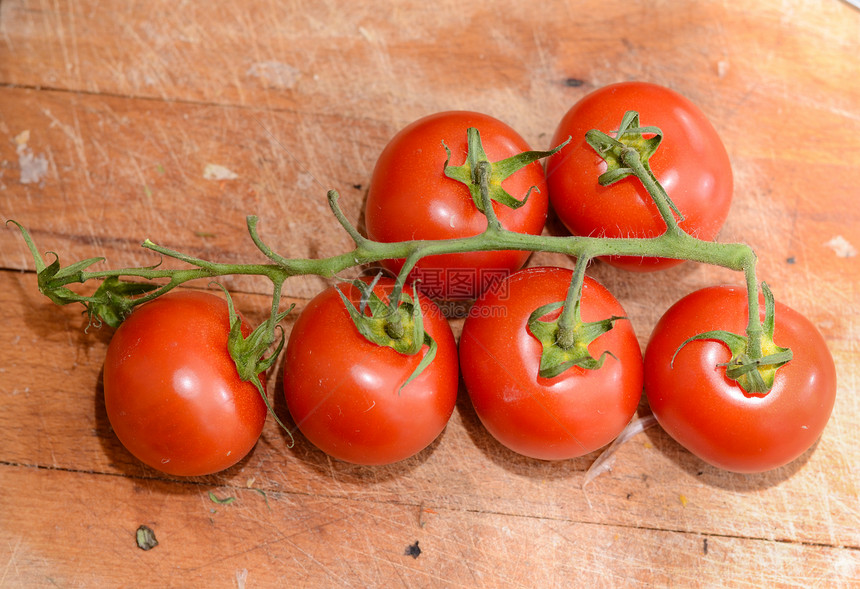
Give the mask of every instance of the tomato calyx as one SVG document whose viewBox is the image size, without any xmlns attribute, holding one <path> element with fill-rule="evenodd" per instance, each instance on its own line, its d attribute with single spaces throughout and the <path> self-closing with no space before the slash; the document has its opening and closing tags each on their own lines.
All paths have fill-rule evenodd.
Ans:
<svg viewBox="0 0 860 589">
<path fill-rule="evenodd" d="M 655 126 L 640 126 L 639 113 L 635 111 L 626 111 L 614 137 L 596 129 L 589 130 L 586 134 L 586 142 L 603 158 L 607 165 L 607 170 L 598 177 L 598 181 L 601 186 L 608 186 L 630 176 L 635 176 L 647 185 L 659 184 L 650 167 L 649 160 L 658 148 L 663 138 L 662 130 Z M 661 188 L 662 197 L 679 219 L 683 221 L 683 215 Z"/>
<path fill-rule="evenodd" d="M 717 365 L 725 369 L 727 377 L 737 382 L 749 395 L 764 396 L 772 389 L 778 369 L 793 359 L 793 352 L 788 348 L 780 347 L 774 343 L 773 338 L 775 323 L 775 302 L 772 292 L 765 282 L 761 282 L 762 292 L 765 303 L 765 316 L 760 334 L 756 336 L 745 336 L 722 330 L 715 330 L 692 336 L 682 343 L 675 352 L 670 363 L 673 367 L 675 358 L 689 342 L 703 340 L 714 340 L 725 344 L 733 354 L 728 362 Z"/>
<path fill-rule="evenodd" d="M 443 169 L 445 175 L 466 185 L 474 203 L 478 210 L 487 214 L 487 200 L 497 202 L 512 209 L 516 209 L 526 204 L 529 196 L 533 190 L 538 190 L 535 186 L 530 187 L 521 200 L 508 193 L 501 185 L 504 180 L 529 164 L 556 153 L 569 142 L 570 138 L 550 151 L 527 151 L 496 162 L 490 162 L 482 144 L 479 131 L 471 126 L 467 131 L 467 141 L 468 149 L 465 163 L 459 166 L 449 165 L 452 154 L 445 142 L 441 142 L 447 154 Z"/>
<path fill-rule="evenodd" d="M 276 414 L 259 377 L 268 371 L 276 360 L 284 346 L 286 338 L 283 329 L 279 324 L 295 308 L 294 303 L 285 311 L 279 313 L 275 307 L 272 314 L 246 337 L 242 334 L 242 319 L 236 311 L 230 294 L 224 287 L 216 283 L 225 293 L 227 302 L 230 327 L 227 340 L 227 347 L 241 380 L 253 384 L 265 403 L 268 411 L 282 428 L 293 438 L 289 430 Z M 268 356 L 264 356 L 275 341 L 275 329 L 280 330 L 280 340 L 274 350 Z M 276 295 L 275 302 L 280 299 Z"/>
<path fill-rule="evenodd" d="M 575 366 L 588 370 L 597 370 L 602 366 L 607 355 L 615 357 L 611 352 L 605 351 L 598 358 L 594 358 L 589 351 L 588 346 L 600 336 L 613 328 L 615 322 L 626 317 L 615 316 L 592 322 L 584 322 L 581 317 L 581 299 L 586 267 L 589 261 L 589 257 L 579 257 L 577 262 L 568 291 L 566 300 L 542 305 L 531 313 L 527 322 L 528 331 L 542 344 L 542 351 L 538 374 L 541 378 L 553 378 Z M 557 319 L 544 321 L 541 318 L 559 309 L 563 309 Z"/>
<path fill-rule="evenodd" d="M 544 321 L 539 318 L 565 306 L 564 300 L 540 306 L 531 314 L 528 321 L 528 329 L 543 346 L 538 375 L 543 378 L 553 378 L 575 366 L 589 370 L 597 370 L 602 366 L 607 355 L 615 357 L 611 352 L 605 351 L 597 358 L 593 357 L 588 349 L 590 343 L 611 329 L 616 321 L 625 317 L 613 316 L 603 320 L 585 323 L 579 317 L 579 302 L 576 303 L 576 319 L 572 328 L 566 328 L 560 325 L 560 319 Z"/>
<path fill-rule="evenodd" d="M 402 355 L 416 355 L 427 345 L 427 351 L 413 372 L 400 386 L 399 392 L 422 373 L 434 359 L 437 351 L 437 343 L 424 328 L 422 311 L 417 292 L 413 287 L 414 298 L 405 292 L 400 291 L 398 304 L 394 306 L 385 303 L 373 290 L 381 275 L 380 273 L 369 284 L 361 280 L 356 280 L 351 283 L 362 293 L 358 308 L 349 299 L 340 288 L 336 289 L 357 330 L 366 340 L 377 345 L 391 348 Z"/>
</svg>

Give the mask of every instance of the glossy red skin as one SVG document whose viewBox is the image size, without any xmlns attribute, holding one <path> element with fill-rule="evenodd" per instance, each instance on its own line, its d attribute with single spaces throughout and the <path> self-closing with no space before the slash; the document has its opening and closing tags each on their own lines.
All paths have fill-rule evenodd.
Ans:
<svg viewBox="0 0 860 589">
<path fill-rule="evenodd" d="M 676 92 L 657 85 L 639 82 L 626 82 L 603 87 L 585 96 L 565 114 L 551 142 L 554 146 L 572 136 L 571 143 L 546 161 L 546 169 L 551 204 L 561 220 L 573 234 L 587 236 L 626 237 L 654 237 L 664 233 L 666 225 L 643 185 L 633 175 L 607 187 L 600 187 L 597 178 L 607 169 L 606 162 L 585 142 L 585 133 L 594 128 L 614 136 L 626 111 L 639 111 L 641 126 L 658 126 L 663 131 L 663 140 L 649 162 L 656 177 L 686 219 L 679 225 L 687 232 L 703 240 L 714 240 L 728 215 L 733 192 L 733 178 L 729 157 L 716 131 L 697 106 Z M 616 256 L 602 259 L 617 267 L 632 271 L 654 271 L 680 264 L 681 260 Z"/>
<path fill-rule="evenodd" d="M 507 291 L 494 289 L 485 293 L 472 309 L 464 324 L 459 346 L 461 370 L 465 384 L 477 414 L 488 431 L 501 443 L 515 452 L 538 459 L 555 460 L 577 457 L 598 449 L 615 439 L 633 417 L 642 393 L 642 357 L 639 345 L 629 321 L 618 320 L 613 329 L 597 338 L 588 348 L 595 358 L 608 349 L 617 358 L 607 357 L 603 366 L 595 371 L 573 368 L 550 380 L 537 376 L 542 345 L 527 329 L 529 315 L 540 306 L 565 299 L 571 276 L 567 269 L 533 267 L 514 274 L 509 278 Z M 583 289 L 582 317 L 585 322 L 625 315 L 623 308 L 603 286 L 587 276 Z"/>
<path fill-rule="evenodd" d="M 717 366 L 730 360 L 730 352 L 724 344 L 714 341 L 695 341 L 688 344 L 678 353 L 672 368 L 671 360 L 676 349 L 690 336 L 717 329 L 745 334 L 747 313 L 746 289 L 722 286 L 702 289 L 683 298 L 670 308 L 655 326 L 645 353 L 645 387 L 648 400 L 656 418 L 665 431 L 688 450 L 709 464 L 729 471 L 752 473 L 773 469 L 793 461 L 816 442 L 828 421 L 835 401 L 836 379 L 834 363 L 823 338 L 811 321 L 777 301 L 774 343 L 793 350 L 794 359 L 778 370 L 773 388 L 764 397 L 746 394 L 739 385 L 725 376 L 725 369 Z"/>
<path fill-rule="evenodd" d="M 456 344 L 448 323 L 437 307 L 422 295 L 421 299 L 425 328 L 438 344 L 437 356 L 420 375 L 401 390 L 402 385 L 412 373 L 427 351 L 426 345 L 420 354 L 409 356 L 369 342 L 357 331 L 333 286 L 310 301 L 297 320 L 292 330 L 284 359 L 284 391 L 289 411 L 302 434 L 314 445 L 334 458 L 353 463 L 367 465 L 389 464 L 408 458 L 430 445 L 443 430 L 453 412 L 458 390 L 458 370 Z M 354 286 L 342 284 L 338 286 L 355 304 L 360 295 Z M 385 300 L 383 293 L 390 292 L 393 281 L 383 278 L 374 290 Z"/>
<path fill-rule="evenodd" d="M 476 208 L 466 185 L 445 176 L 443 170 L 447 155 L 441 143 L 446 143 L 452 154 L 450 165 L 459 166 L 465 162 L 467 151 L 466 131 L 470 126 L 479 129 L 484 149 L 490 161 L 495 162 L 531 149 L 523 138 L 501 121 L 483 114 L 464 111 L 449 111 L 428 116 L 414 122 L 398 132 L 381 153 L 372 175 L 365 211 L 365 219 L 368 236 L 376 241 L 393 242 L 420 239 L 436 240 L 471 236 L 481 233 L 486 227 L 486 217 Z M 422 278 L 421 290 L 434 299 L 474 299 L 480 291 L 480 280 L 473 269 L 498 269 L 508 273 L 521 269 L 529 256 L 529 252 L 513 251 L 493 251 L 430 256 L 419 261 L 409 279 Z M 526 204 L 515 210 L 494 202 L 494 210 L 504 228 L 521 233 L 539 234 L 544 226 L 548 208 L 547 189 L 542 165 L 536 161 L 510 176 L 501 185 L 519 201 L 534 187 Z M 396 273 L 402 268 L 403 259 L 382 262 L 390 270 Z M 450 277 L 458 284 L 448 288 L 438 279 L 440 269 L 443 277 Z"/>
<path fill-rule="evenodd" d="M 188 476 L 211 474 L 232 466 L 248 454 L 260 436 L 267 413 L 266 405 L 254 385 L 241 380 L 227 349 L 229 326 L 228 308 L 225 300 L 213 294 L 195 291 L 168 293 L 136 309 L 118 328 L 108 347 L 104 368 L 104 394 L 108 418 L 121 443 L 138 459 L 157 470 L 173 475 Z M 247 335 L 249 331 L 243 323 L 243 332 Z"/>
</svg>

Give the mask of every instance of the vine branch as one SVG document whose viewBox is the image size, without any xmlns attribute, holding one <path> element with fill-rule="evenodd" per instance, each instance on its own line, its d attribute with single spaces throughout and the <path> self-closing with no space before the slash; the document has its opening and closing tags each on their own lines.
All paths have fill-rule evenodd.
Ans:
<svg viewBox="0 0 860 589">
<path fill-rule="evenodd" d="M 190 267 L 169 270 L 158 266 L 91 271 L 87 268 L 104 259 L 93 258 L 62 267 L 58 256 L 47 265 L 26 229 L 14 220 L 34 258 L 40 291 L 58 304 L 82 303 L 91 317 L 116 326 L 137 306 L 155 298 L 184 283 L 203 278 L 211 279 L 228 275 L 253 275 L 265 277 L 273 283 L 273 305 L 263 341 L 268 346 L 276 340 L 276 325 L 284 315 L 278 312 L 283 283 L 291 276 L 312 275 L 331 278 L 348 269 L 390 259 L 405 260 L 389 299 L 390 311 L 397 311 L 409 273 L 426 256 L 482 251 L 512 250 L 553 252 L 578 258 L 572 290 L 577 289 L 575 305 L 567 304 L 561 315 L 560 330 L 565 338 L 576 313 L 586 262 L 597 256 L 631 256 L 682 259 L 719 266 L 744 273 L 749 295 L 748 354 L 754 361 L 762 357 L 762 351 L 755 253 L 746 244 L 703 241 L 685 232 L 679 224 L 683 217 L 649 168 L 648 159 L 662 140 L 662 131 L 653 127 L 639 127 L 638 114 L 627 112 L 615 139 L 595 129 L 586 134 L 586 140 L 606 161 L 610 169 L 599 177 L 600 184 L 609 184 L 633 174 L 648 191 L 667 227 L 661 235 L 650 238 L 613 238 L 586 236 L 560 236 L 521 234 L 503 228 L 492 204 L 516 208 L 525 204 L 528 194 L 520 201 L 502 190 L 500 181 L 522 167 L 560 150 L 567 142 L 548 152 L 529 152 L 501 161 L 495 170 L 485 155 L 476 129 L 468 130 L 470 152 L 465 165 L 454 168 L 445 163 L 443 171 L 448 177 L 467 184 L 476 204 L 488 221 L 483 233 L 468 237 L 439 240 L 419 240 L 385 243 L 366 238 L 348 219 L 338 204 L 338 191 L 327 191 L 328 204 L 335 218 L 354 243 L 352 251 L 324 258 L 287 258 L 275 252 L 259 237 L 257 216 L 247 216 L 246 223 L 251 240 L 269 262 L 264 264 L 223 264 L 199 258 L 144 240 L 142 247 L 184 263 Z M 93 296 L 80 295 L 67 288 L 69 284 L 84 283 L 94 279 L 104 281 Z M 396 322 L 401 314 L 392 312 L 390 321 Z M 261 356 L 266 348 L 260 344 Z"/>
</svg>

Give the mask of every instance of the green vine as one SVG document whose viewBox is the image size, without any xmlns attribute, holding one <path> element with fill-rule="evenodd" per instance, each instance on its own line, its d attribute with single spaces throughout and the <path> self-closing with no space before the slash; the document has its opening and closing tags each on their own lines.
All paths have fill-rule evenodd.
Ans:
<svg viewBox="0 0 860 589">
<path fill-rule="evenodd" d="M 488 219 L 485 230 L 476 236 L 442 240 L 418 240 L 389 243 L 373 241 L 362 235 L 340 209 L 336 190 L 326 194 L 332 213 L 354 243 L 353 250 L 323 259 L 285 258 L 268 247 L 257 232 L 258 218 L 247 216 L 247 229 L 254 244 L 270 261 L 264 264 L 224 264 L 196 258 L 145 240 L 141 247 L 188 264 L 188 269 L 163 269 L 158 266 L 90 271 L 103 258 L 91 258 L 62 267 L 57 255 L 47 264 L 26 228 L 14 221 L 35 260 L 39 290 L 57 304 L 83 303 L 91 320 L 117 327 L 134 308 L 192 280 L 233 275 L 265 276 L 274 285 L 271 316 L 243 345 L 235 344 L 246 368 L 239 367 L 244 379 L 256 380 L 260 368 L 269 366 L 274 355 L 263 358 L 276 339 L 276 327 L 286 314 L 278 310 L 284 281 L 293 276 L 312 275 L 331 278 L 348 269 L 390 259 L 405 259 L 384 313 L 379 299 L 370 300 L 371 315 L 347 305 L 360 332 L 379 345 L 388 345 L 404 354 L 414 354 L 433 344 L 415 330 L 421 328 L 420 305 L 402 292 L 409 273 L 418 261 L 426 256 L 479 251 L 512 250 L 556 252 L 579 259 L 568 298 L 552 308 L 563 308 L 558 321 L 548 324 L 539 320 L 551 309 L 537 309 L 529 328 L 546 346 L 562 351 L 541 375 L 555 375 L 572 366 L 597 369 L 603 361 L 581 353 L 587 342 L 611 328 L 617 316 L 595 324 L 582 324 L 579 318 L 579 298 L 586 261 L 599 256 L 631 256 L 681 259 L 719 266 L 744 273 L 749 296 L 749 320 L 744 337 L 731 339 L 732 359 L 727 369 L 738 375 L 740 385 L 760 393 L 770 379 L 749 378 L 749 373 L 772 371 L 790 358 L 790 351 L 779 348 L 777 360 L 772 362 L 774 344 L 759 318 L 756 254 L 745 244 L 702 241 L 685 232 L 679 225 L 680 213 L 650 169 L 648 161 L 663 139 L 660 129 L 640 126 L 637 112 L 626 113 L 615 138 L 595 129 L 586 134 L 586 141 L 607 163 L 608 169 L 597 181 L 606 186 L 632 174 L 646 187 L 667 227 L 662 235 L 650 238 L 620 238 L 532 235 L 508 231 L 499 224 L 492 203 L 515 208 L 524 204 L 529 194 L 517 198 L 501 189 L 500 182 L 519 168 L 558 151 L 568 142 L 546 152 L 529 152 L 494 163 L 488 161 L 476 129 L 468 129 L 469 153 L 465 165 L 455 168 L 445 163 L 443 174 L 468 186 L 476 205 Z M 67 286 L 101 279 L 100 287 L 90 296 L 78 294 Z"/>
</svg>

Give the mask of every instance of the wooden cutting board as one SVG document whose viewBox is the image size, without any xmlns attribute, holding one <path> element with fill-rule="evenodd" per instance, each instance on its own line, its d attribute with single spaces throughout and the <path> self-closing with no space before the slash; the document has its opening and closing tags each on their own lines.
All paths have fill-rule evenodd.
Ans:
<svg viewBox="0 0 860 589">
<path fill-rule="evenodd" d="M 246 214 L 258 214 L 262 238 L 284 257 L 319 257 L 347 251 L 352 244 L 326 208 L 325 190 L 338 189 L 346 215 L 358 225 L 374 160 L 395 131 L 420 116 L 448 109 L 475 109 L 508 122 L 537 149 L 545 149 L 560 117 L 576 100 L 603 84 L 636 79 L 667 85 L 696 102 L 719 130 L 732 160 L 736 184 L 734 205 L 720 240 L 748 242 L 760 255 L 759 272 L 783 301 L 808 316 L 822 330 L 837 364 L 839 384 L 834 414 L 818 445 L 795 463 L 767 474 L 746 476 L 719 471 L 694 458 L 657 427 L 636 436 L 618 450 L 612 469 L 582 488 L 586 471 L 599 453 L 560 463 L 535 462 L 506 451 L 484 432 L 463 390 L 451 422 L 439 440 L 415 458 L 391 467 L 361 468 L 330 460 L 298 435 L 293 447 L 271 419 L 251 456 L 221 475 L 189 479 L 165 476 L 136 462 L 114 438 L 102 402 L 101 369 L 110 329 L 87 329 L 79 308 L 58 308 L 37 293 L 31 256 L 13 227 L 0 232 L 0 579 L 1 587 L 275 587 L 492 587 L 645 586 L 860 587 L 858 340 L 860 125 L 860 11 L 839 0 L 792 2 L 603 2 L 389 3 L 367 0 L 346 3 L 38 1 L 4 0 L 0 5 L 0 217 L 27 225 L 41 249 L 57 252 L 65 262 L 104 255 L 111 267 L 153 264 L 156 259 L 138 246 L 145 238 L 216 262 L 260 261 L 244 227 Z M 599 264 L 589 271 L 621 299 L 643 345 L 657 319 L 673 301 L 702 286 L 743 280 L 731 271 L 687 264 L 659 274 L 630 275 Z M 266 281 L 224 280 L 246 317 L 260 322 L 268 308 Z M 284 328 L 325 282 L 314 277 L 288 280 L 285 301 L 298 304 Z M 135 532 L 141 524 L 152 528 L 160 544 L 148 552 L 136 547 Z M 277 371 L 270 377 L 277 413 L 288 420 Z M 536 254 L 529 263 L 572 266 L 564 256 Z"/>
</svg>

